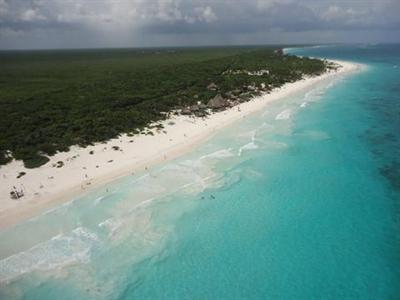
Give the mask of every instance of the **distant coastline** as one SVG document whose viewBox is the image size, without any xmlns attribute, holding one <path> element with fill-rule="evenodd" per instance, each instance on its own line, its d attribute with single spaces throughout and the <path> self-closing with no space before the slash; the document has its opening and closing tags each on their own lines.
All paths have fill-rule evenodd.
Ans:
<svg viewBox="0 0 400 300">
<path fill-rule="evenodd" d="M 285 85 L 270 92 L 222 111 L 216 112 L 206 117 L 195 117 L 191 115 L 176 115 L 166 120 L 157 123 L 163 126 L 151 128 L 152 135 L 139 134 L 134 136 L 123 135 L 119 138 L 84 148 L 73 146 L 69 152 L 58 153 L 51 157 L 48 163 L 36 169 L 26 169 L 21 161 L 14 161 L 1 167 L 1 176 L 0 197 L 2 204 L 0 211 L 0 229 L 12 226 L 60 203 L 124 176 L 134 173 L 148 171 L 155 165 L 179 157 L 210 137 L 218 130 L 265 107 L 270 102 L 280 100 L 308 89 L 312 89 L 316 84 L 357 71 L 362 67 L 358 64 L 341 61 L 333 61 L 341 66 L 337 71 L 332 70 L 318 76 L 310 77 Z M 22 190 L 24 194 L 23 198 L 16 200 L 10 199 L 10 191 L 14 188 Z M 22 172 L 26 173 L 16 181 L 16 175 Z M 64 164 L 59 168 L 60 161 Z"/>
</svg>

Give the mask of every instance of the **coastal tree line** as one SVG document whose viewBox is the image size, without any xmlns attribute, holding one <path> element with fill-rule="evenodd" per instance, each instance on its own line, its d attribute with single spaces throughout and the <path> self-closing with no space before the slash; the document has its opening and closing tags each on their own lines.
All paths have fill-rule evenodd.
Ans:
<svg viewBox="0 0 400 300">
<path fill-rule="evenodd" d="M 54 155 L 57 151 L 67 151 L 71 145 L 85 146 L 117 137 L 121 133 L 134 134 L 140 132 L 151 123 L 167 118 L 169 112 L 175 111 L 200 103 L 206 104 L 217 96 L 224 99 L 237 99 L 241 101 L 247 101 L 258 94 L 300 79 L 305 75 L 317 75 L 323 73 L 329 65 L 322 60 L 285 55 L 278 49 L 259 47 L 226 48 L 134 49 L 99 50 L 41 51 L 0 52 L 1 71 L 0 76 L 0 165 L 5 164 L 14 159 L 23 160 L 26 167 L 36 167 L 48 162 L 48 156 Z"/>
</svg>

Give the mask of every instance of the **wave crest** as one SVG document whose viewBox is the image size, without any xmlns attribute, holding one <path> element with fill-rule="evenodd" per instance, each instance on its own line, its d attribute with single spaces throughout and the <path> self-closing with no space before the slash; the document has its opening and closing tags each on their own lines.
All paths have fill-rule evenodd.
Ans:
<svg viewBox="0 0 400 300">
<path fill-rule="evenodd" d="M 70 235 L 58 235 L 25 251 L 15 254 L 4 259 L 0 260 L 0 283 L 6 283 L 15 279 L 25 274 L 35 271 L 48 271 L 57 268 L 63 267 L 67 265 L 78 263 L 87 263 L 90 261 L 91 251 L 99 239 L 96 234 L 83 227 L 78 227 L 72 231 Z"/>
</svg>

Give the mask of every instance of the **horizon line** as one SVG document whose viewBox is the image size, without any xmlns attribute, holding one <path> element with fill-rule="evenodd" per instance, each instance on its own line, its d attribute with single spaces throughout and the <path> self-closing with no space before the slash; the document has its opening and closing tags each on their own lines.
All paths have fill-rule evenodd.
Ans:
<svg viewBox="0 0 400 300">
<path fill-rule="evenodd" d="M 365 43 L 334 42 L 333 42 L 328 43 L 306 43 L 302 44 L 296 43 L 291 44 L 287 43 L 278 44 L 280 43 L 262 44 L 244 44 L 226 45 L 222 44 L 206 45 L 192 45 L 170 46 L 132 46 L 110 47 L 107 46 L 103 47 L 75 47 L 53 48 L 10 48 L 0 49 L 0 52 L 15 51 L 49 51 L 72 50 L 107 50 L 130 49 L 169 49 L 192 48 L 224 48 L 247 47 L 278 47 L 282 48 L 295 47 L 302 47 L 324 45 L 375 45 L 396 44 L 400 44 L 399 42 L 383 42 L 375 43 L 371 42 Z"/>
</svg>

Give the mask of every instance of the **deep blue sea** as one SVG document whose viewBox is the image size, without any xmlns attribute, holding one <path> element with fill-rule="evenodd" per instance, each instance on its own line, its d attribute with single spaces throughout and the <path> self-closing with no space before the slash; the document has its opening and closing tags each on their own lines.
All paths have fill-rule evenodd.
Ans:
<svg viewBox="0 0 400 300">
<path fill-rule="evenodd" d="M 310 90 L 277 102 L 221 131 L 191 153 L 141 174 L 124 178 L 53 209 L 16 227 L 0 232 L 0 299 L 52 300 L 107 299 L 327 299 L 400 300 L 400 45 L 340 45 L 286 49 L 291 54 L 346 60 L 364 64 L 361 71 L 324 82 Z"/>
</svg>

